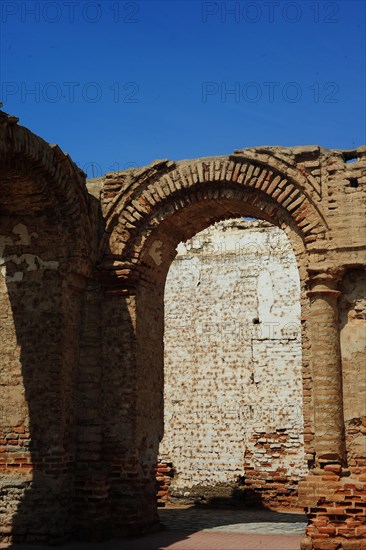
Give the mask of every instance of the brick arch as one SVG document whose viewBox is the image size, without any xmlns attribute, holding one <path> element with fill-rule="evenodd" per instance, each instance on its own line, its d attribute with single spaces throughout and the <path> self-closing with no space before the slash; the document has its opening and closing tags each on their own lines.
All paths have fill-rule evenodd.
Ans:
<svg viewBox="0 0 366 550">
<path fill-rule="evenodd" d="M 88 211 L 89 199 L 86 191 L 84 175 L 58 146 L 52 146 L 25 128 L 17 125 L 16 121 L 0 112 L 0 282 L 2 338 L 8 345 L 2 350 L 4 368 L 1 373 L 2 392 L 0 422 L 1 439 L 16 431 L 29 442 L 23 446 L 21 436 L 15 440 L 12 457 L 6 447 L 1 448 L 1 474 L 6 476 L 17 467 L 19 491 L 13 494 L 12 512 L 1 521 L 0 532 L 31 533 L 37 531 L 37 525 L 49 523 L 48 518 L 66 518 L 57 520 L 59 532 L 63 531 L 71 513 L 72 485 L 76 441 L 74 427 L 77 422 L 75 382 L 79 368 L 79 327 L 84 301 L 84 290 L 91 272 L 91 246 L 92 226 Z M 39 506 L 34 506 L 35 500 L 40 503 L 45 492 L 44 483 L 55 488 Z"/>
<path fill-rule="evenodd" d="M 142 170 L 132 172 L 129 176 L 114 175 L 105 182 L 103 199 L 106 230 L 100 246 L 100 260 L 110 273 L 117 272 L 117 277 L 128 278 L 130 273 L 138 273 L 146 262 L 145 246 L 153 232 L 162 224 L 161 231 L 171 219 L 171 229 L 179 234 L 179 240 L 185 240 L 219 219 L 244 215 L 262 218 L 282 227 L 288 227 L 300 237 L 305 251 L 313 242 L 329 239 L 327 222 L 318 202 L 313 182 L 294 166 L 269 154 L 260 154 L 248 151 L 242 151 L 227 157 L 216 157 L 176 163 L 169 161 L 157 162 Z M 205 220 L 192 223 L 193 209 L 190 221 L 184 219 L 183 210 L 192 209 L 194 204 Z M 230 201 L 232 206 L 224 205 L 224 201 Z M 183 221 L 175 224 L 180 215 Z"/>
<path fill-rule="evenodd" d="M 0 192 L 0 213 L 19 216 L 28 215 L 36 215 L 44 213 L 55 216 L 58 220 L 64 237 L 69 241 L 69 254 L 73 256 L 80 270 L 80 259 L 88 257 L 91 231 L 88 215 L 88 196 L 85 184 L 85 175 L 57 145 L 51 145 L 25 128 L 15 123 L 15 118 L 1 113 L 0 136 L 0 175 L 1 179 Z"/>
<path fill-rule="evenodd" d="M 167 161 L 157 162 L 144 169 L 109 175 L 105 178 L 101 197 L 105 229 L 99 252 L 100 269 L 105 282 L 106 298 L 104 317 L 105 341 L 109 343 L 103 348 L 103 363 L 109 364 L 111 345 L 116 352 L 113 361 L 124 374 L 123 383 L 107 370 L 103 382 L 104 395 L 108 395 L 108 402 L 104 402 L 104 456 L 110 472 L 117 460 L 135 464 L 136 471 L 134 480 L 136 508 L 148 510 L 151 523 L 156 520 L 155 499 L 156 486 L 154 473 L 159 441 L 163 434 L 164 288 L 167 272 L 176 253 L 176 244 L 189 238 L 218 220 L 248 216 L 264 219 L 278 226 L 285 231 L 293 247 L 299 269 L 301 293 L 303 360 L 303 388 L 310 393 L 303 396 L 303 414 L 308 437 L 304 450 L 313 457 L 312 441 L 314 428 L 312 413 L 312 394 L 308 384 L 311 366 L 309 331 L 309 301 L 306 294 L 307 270 L 311 247 L 328 237 L 328 227 L 311 182 L 298 170 L 271 156 L 251 158 L 242 153 L 232 156 L 175 163 Z M 107 420 L 111 410 L 117 409 L 126 383 L 132 390 L 134 411 L 137 419 L 133 427 L 133 447 L 127 453 L 122 435 L 116 435 L 115 422 Z M 113 521 L 117 521 L 122 509 L 122 503 L 113 502 Z M 120 409 L 118 425 L 128 424 L 128 413 Z M 112 474 L 108 474 L 111 485 L 115 482 Z M 148 515 L 135 521 L 142 524 Z"/>
<path fill-rule="evenodd" d="M 2 445 L 1 468 L 9 472 L 10 485 L 4 485 L 8 506 L 0 534 L 5 540 L 60 541 L 74 529 L 83 535 L 108 533 L 114 535 L 147 531 L 157 523 L 155 503 L 155 465 L 158 441 L 162 434 L 163 312 L 164 271 L 173 257 L 174 244 L 216 220 L 245 214 L 266 219 L 285 229 L 296 249 L 301 282 L 304 386 L 304 414 L 310 475 L 302 486 L 302 503 L 310 507 L 308 537 L 303 544 L 304 549 L 318 547 L 320 525 L 329 520 L 327 533 L 338 533 L 323 543 L 343 547 L 344 536 L 357 548 L 366 530 L 352 521 L 358 505 L 364 506 L 366 465 L 346 468 L 344 426 L 338 316 L 339 270 L 364 266 L 364 190 L 365 146 L 349 151 L 321 149 L 317 146 L 288 148 L 268 147 L 236 151 L 233 155 L 179 162 L 157 161 L 147 167 L 105 176 L 99 215 L 99 201 L 85 191 L 83 174 L 57 146 L 52 146 L 17 124 L 17 120 L 0 111 L 0 209 L 2 246 L 5 250 L 2 266 L 1 313 L 5 350 L 1 440 L 9 441 L 9 453 Z M 343 520 L 342 526 L 333 512 L 341 509 Z M 111 285 L 99 284 L 101 271 Z"/>
</svg>

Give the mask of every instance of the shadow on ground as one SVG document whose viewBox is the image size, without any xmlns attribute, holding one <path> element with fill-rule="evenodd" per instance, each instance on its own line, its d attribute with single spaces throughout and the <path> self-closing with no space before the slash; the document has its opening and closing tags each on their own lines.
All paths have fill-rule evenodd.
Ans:
<svg viewBox="0 0 366 550">
<path fill-rule="evenodd" d="M 272 550 L 297 550 L 306 525 L 306 518 L 305 514 L 279 512 L 263 509 L 235 510 L 202 508 L 202 506 L 193 506 L 189 507 L 167 507 L 158 511 L 162 525 L 162 531 L 139 537 L 131 537 L 97 543 L 85 543 L 71 542 L 62 546 L 62 550 L 253 550 L 266 548 Z M 14 550 L 44 550 L 46 546 L 36 545 L 15 544 L 7 548 Z"/>
<path fill-rule="evenodd" d="M 254 550 L 266 548 L 270 550 L 297 550 L 304 535 L 306 524 L 306 515 L 298 512 L 281 512 L 268 509 L 259 501 L 250 506 L 248 500 L 237 499 L 237 494 L 234 498 L 225 498 L 221 497 L 198 500 L 195 505 L 191 504 L 182 505 L 174 504 L 158 509 L 160 521 L 160 529 L 153 533 L 140 536 L 109 540 L 101 542 L 81 542 L 71 541 L 61 546 L 63 550 Z M 6 548 L 13 550 L 44 550 L 46 546 L 38 545 L 14 544 Z"/>
<path fill-rule="evenodd" d="M 81 542 L 71 541 L 62 545 L 62 550 L 255 550 L 259 549 L 274 550 L 297 550 L 304 535 L 306 524 L 306 515 L 298 512 L 281 512 L 270 510 L 260 503 L 253 506 L 240 506 L 236 499 L 219 497 L 207 500 L 202 500 L 194 505 L 170 505 L 159 509 L 160 526 L 156 532 L 139 536 L 108 540 L 101 542 Z M 6 548 L 13 550 L 44 550 L 45 546 L 40 545 L 14 544 Z"/>
</svg>

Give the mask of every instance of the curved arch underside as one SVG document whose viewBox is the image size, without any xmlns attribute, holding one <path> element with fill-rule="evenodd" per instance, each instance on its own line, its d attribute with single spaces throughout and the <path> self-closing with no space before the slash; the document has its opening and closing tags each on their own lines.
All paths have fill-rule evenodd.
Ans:
<svg viewBox="0 0 366 550">
<path fill-rule="evenodd" d="M 241 155 L 182 162 L 177 165 L 171 162 L 164 162 L 138 172 L 126 183 L 117 173 L 105 181 L 102 199 L 106 224 L 106 231 L 100 247 L 100 261 L 104 257 L 103 266 L 114 271 L 118 278 L 130 278 L 132 272 L 139 276 L 149 261 L 149 253 L 146 248 L 152 240 L 172 244 L 166 254 L 170 262 L 173 258 L 175 246 L 216 221 L 227 218 L 246 216 L 262 218 L 283 228 L 287 227 L 300 238 L 305 248 L 315 242 L 326 239 L 328 228 L 312 184 L 298 171 L 281 161 L 276 168 L 266 159 L 248 159 Z"/>
</svg>

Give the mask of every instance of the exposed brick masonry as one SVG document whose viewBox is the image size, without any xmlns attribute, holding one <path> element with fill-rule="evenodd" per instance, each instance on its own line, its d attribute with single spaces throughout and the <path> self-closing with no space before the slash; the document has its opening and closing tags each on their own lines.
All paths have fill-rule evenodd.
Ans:
<svg viewBox="0 0 366 550">
<path fill-rule="evenodd" d="M 156 463 L 163 432 L 163 380 L 164 284 L 178 245 L 219 220 L 248 216 L 268 221 L 285 232 L 295 255 L 299 277 L 303 396 L 304 455 L 309 471 L 299 484 L 299 499 L 308 509 L 310 523 L 302 548 L 317 550 L 363 550 L 365 546 L 366 464 L 364 421 L 365 387 L 364 293 L 366 214 L 366 146 L 347 151 L 308 147 L 260 147 L 236 150 L 232 155 L 183 161 L 158 160 L 146 167 L 110 174 L 86 185 L 85 176 L 57 146 L 51 146 L 18 124 L 16 117 L 0 115 L 0 290 L 1 348 L 0 385 L 0 536 L 1 540 L 59 542 L 69 535 L 104 537 L 141 532 L 157 528 L 156 493 Z M 246 448 L 265 447 L 278 430 L 272 429 L 261 442 L 253 440 Z"/>
</svg>

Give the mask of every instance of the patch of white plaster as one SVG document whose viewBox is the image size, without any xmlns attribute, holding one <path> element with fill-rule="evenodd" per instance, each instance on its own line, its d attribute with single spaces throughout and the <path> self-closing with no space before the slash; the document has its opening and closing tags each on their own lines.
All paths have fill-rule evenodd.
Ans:
<svg viewBox="0 0 366 550">
<path fill-rule="evenodd" d="M 177 255 L 186 255 L 188 251 L 188 249 L 185 243 L 181 242 L 182 243 L 179 243 L 176 249 L 177 251 Z"/>
<path fill-rule="evenodd" d="M 29 245 L 31 241 L 30 242 L 30 238 L 27 227 L 25 225 L 18 223 L 13 229 L 13 233 L 18 236 L 18 239 L 16 240 L 16 244 L 20 244 Z"/>
<path fill-rule="evenodd" d="M 231 220 L 210 228 L 178 247 L 178 253 L 170 268 L 165 288 L 164 383 L 165 406 L 164 415 L 164 436 L 159 452 L 173 462 L 176 473 L 173 483 L 174 491 L 185 490 L 198 484 L 205 485 L 231 481 L 244 474 L 244 453 L 251 457 L 250 464 L 264 476 L 283 467 L 292 479 L 297 480 L 307 473 L 303 445 L 302 387 L 300 325 L 300 285 L 295 256 L 285 234 L 278 228 L 269 226 L 266 222 Z M 257 433 L 268 434 L 274 446 L 265 457 L 253 436 Z M 288 442 L 277 452 L 282 443 L 274 434 L 278 428 L 287 430 Z"/>
<path fill-rule="evenodd" d="M 157 266 L 161 265 L 162 261 L 162 253 L 161 249 L 163 244 L 161 240 L 155 240 L 150 248 L 149 253 L 149 254 L 154 261 Z"/>
<path fill-rule="evenodd" d="M 6 263 L 11 262 L 17 265 L 25 265 L 25 272 L 34 271 L 44 269 L 49 269 L 54 270 L 59 267 L 59 262 L 55 261 L 49 261 L 43 260 L 36 255 L 32 254 L 25 254 L 21 255 L 12 255 L 5 257 L 0 257 L 1 275 L 9 282 L 17 282 L 23 280 L 24 270 L 15 271 L 12 275 L 6 274 Z"/>
<path fill-rule="evenodd" d="M 17 271 L 12 274 L 14 275 L 7 275 L 6 273 L 5 277 L 7 281 L 8 282 L 19 282 L 23 280 L 23 276 L 24 276 L 23 272 L 19 271 Z"/>
</svg>

